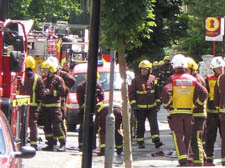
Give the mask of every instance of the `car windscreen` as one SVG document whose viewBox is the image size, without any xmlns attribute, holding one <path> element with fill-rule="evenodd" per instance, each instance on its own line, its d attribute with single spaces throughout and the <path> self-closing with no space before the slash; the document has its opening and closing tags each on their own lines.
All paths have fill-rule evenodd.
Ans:
<svg viewBox="0 0 225 168">
<path fill-rule="evenodd" d="M 110 79 L 110 73 L 108 72 L 100 72 L 100 78 L 98 82 L 101 84 L 104 91 L 109 91 Z M 77 87 L 79 84 L 80 83 L 84 80 L 85 80 L 85 73 L 81 73 L 79 74 L 75 74 L 74 76 L 76 80 L 76 81 L 72 88 L 71 87 L 71 92 L 76 92 L 77 88 Z M 120 74 L 117 72 L 115 72 L 114 75 L 114 90 L 119 90 L 121 89 L 122 79 L 120 78 Z"/>
<path fill-rule="evenodd" d="M 6 152 L 6 146 L 4 137 L 3 132 L 2 126 L 0 123 L 0 155 L 7 153 Z"/>
</svg>

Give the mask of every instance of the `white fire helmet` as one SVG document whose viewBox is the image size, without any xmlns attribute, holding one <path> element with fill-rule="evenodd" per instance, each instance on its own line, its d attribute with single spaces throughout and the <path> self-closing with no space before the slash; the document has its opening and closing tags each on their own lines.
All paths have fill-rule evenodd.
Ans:
<svg viewBox="0 0 225 168">
<path fill-rule="evenodd" d="M 181 54 L 178 54 L 173 57 L 171 62 L 174 69 L 177 68 L 187 68 L 188 63 L 186 57 L 185 56 Z"/>
<path fill-rule="evenodd" d="M 222 67 L 222 69 L 225 65 L 225 63 L 222 57 L 221 56 L 217 56 L 217 57 L 212 58 L 210 65 L 211 66 L 209 67 L 213 69 Z"/>
<path fill-rule="evenodd" d="M 58 69 L 59 69 L 59 63 L 57 58 L 53 56 L 51 56 L 47 58 L 47 61 L 51 63 L 53 63 L 54 66 Z"/>
</svg>

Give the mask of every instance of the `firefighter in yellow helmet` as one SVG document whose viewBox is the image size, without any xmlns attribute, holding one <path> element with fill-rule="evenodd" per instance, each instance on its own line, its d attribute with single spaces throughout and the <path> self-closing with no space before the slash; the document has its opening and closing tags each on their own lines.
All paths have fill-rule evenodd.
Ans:
<svg viewBox="0 0 225 168">
<path fill-rule="evenodd" d="M 152 74 L 157 77 L 158 77 L 159 71 L 159 62 L 158 61 L 154 61 L 153 63 L 152 70 Z"/>
<path fill-rule="evenodd" d="M 191 147 L 193 154 L 193 162 L 196 163 L 202 163 L 204 156 L 204 152 L 202 143 L 198 144 L 200 139 L 203 143 L 203 135 L 206 121 L 207 115 L 205 107 L 207 107 L 203 105 L 202 108 L 193 108 L 193 116 L 195 123 L 194 121 L 192 132 Z M 198 66 L 194 59 L 190 57 L 186 57 L 187 63 L 187 68 L 186 72 L 196 78 L 197 81 L 203 86 L 205 86 L 205 82 L 202 76 L 197 72 L 198 68 Z M 206 104 L 206 102 L 203 103 Z M 196 101 L 195 99 L 194 101 Z"/>
<path fill-rule="evenodd" d="M 155 148 L 158 148 L 163 145 L 161 141 L 160 141 L 158 124 L 157 119 L 157 111 L 158 113 L 160 107 L 159 90 L 157 80 L 155 76 L 151 74 L 150 73 L 152 68 L 152 64 L 149 60 L 144 60 L 139 63 L 139 66 L 141 74 L 135 77 L 132 81 L 129 91 L 129 99 L 132 109 L 137 120 L 137 135 L 136 139 L 139 146 L 139 148 L 145 148 L 144 139 L 145 127 L 145 123 L 146 117 L 150 123 L 151 133 L 153 143 L 155 143 Z"/>
<path fill-rule="evenodd" d="M 159 81 L 161 89 L 163 87 L 169 77 L 173 74 L 174 74 L 174 72 L 173 68 L 171 64 L 171 57 L 169 56 L 165 56 L 163 60 L 164 64 L 160 67 L 159 78 L 160 81 Z"/>
<path fill-rule="evenodd" d="M 43 80 L 45 87 L 44 96 L 42 100 L 42 119 L 44 127 L 45 136 L 48 142 L 46 147 L 41 150 L 49 151 L 53 151 L 55 149 L 59 151 L 65 151 L 65 134 L 63 130 L 61 125 L 62 121 L 61 101 L 61 97 L 65 95 L 65 84 L 62 78 L 56 74 L 57 70 L 57 67 L 52 63 L 48 61 L 44 62 L 42 67 L 44 72 L 46 76 Z M 60 143 L 60 147 L 55 146 L 53 137 L 57 137 Z"/>
<path fill-rule="evenodd" d="M 199 83 L 193 76 L 186 73 L 187 65 L 187 61 L 185 55 L 179 54 L 174 56 L 171 62 L 175 70 L 175 74 L 170 76 L 163 88 L 162 93 L 162 101 L 164 108 L 169 110 L 168 122 L 174 139 L 174 145 L 176 150 L 178 161 L 180 166 L 188 166 L 188 150 L 190 145 L 192 133 L 192 124 L 193 114 L 192 110 L 194 106 L 197 108 L 203 108 L 204 103 L 207 98 L 208 93 L 206 88 Z M 196 165 L 203 165 L 203 160 L 198 162 L 194 160 L 193 163 Z"/>
<path fill-rule="evenodd" d="M 224 73 L 224 69 L 225 65 L 223 58 L 221 56 L 217 56 L 212 59 L 210 65 L 211 70 L 212 68 L 213 74 L 209 75 L 207 75 L 205 79 L 206 87 L 209 93 L 208 97 L 207 106 L 207 115 L 205 133 L 205 142 L 204 149 L 207 157 L 205 165 L 210 166 L 216 166 L 213 164 L 214 156 L 214 148 L 217 136 L 218 131 L 219 132 L 221 137 L 222 129 L 220 120 L 219 115 L 219 107 L 218 109 L 219 103 L 219 98 L 220 96 L 224 97 L 224 89 L 222 93 L 221 91 L 223 90 L 219 90 L 219 86 L 222 84 L 218 81 L 221 81 L 222 75 Z M 223 153 L 223 157 L 225 156 Z"/>
<path fill-rule="evenodd" d="M 38 107 L 42 99 L 44 91 L 44 84 L 42 78 L 37 74 L 33 72 L 34 67 L 35 69 L 35 63 L 36 65 L 34 58 L 31 56 L 27 56 L 25 62 L 25 68 L 26 68 L 25 72 L 26 74 L 24 84 L 21 88 L 21 94 L 24 95 L 29 95 L 30 97 L 29 119 L 30 137 L 30 145 L 36 149 L 37 151 L 37 141 L 38 131 L 37 127 L 38 127 L 37 123 L 38 117 Z"/>
</svg>

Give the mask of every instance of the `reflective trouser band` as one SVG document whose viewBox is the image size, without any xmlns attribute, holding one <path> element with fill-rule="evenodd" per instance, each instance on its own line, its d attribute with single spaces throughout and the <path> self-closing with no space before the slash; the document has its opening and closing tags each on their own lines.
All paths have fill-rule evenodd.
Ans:
<svg viewBox="0 0 225 168">
<path fill-rule="evenodd" d="M 211 157 L 207 156 L 208 161 L 209 160 L 213 160 L 213 157 Z"/>
<path fill-rule="evenodd" d="M 130 105 L 136 103 L 136 100 L 131 100 L 129 103 Z"/>
<path fill-rule="evenodd" d="M 45 134 L 46 137 L 53 137 L 53 134 Z"/>
<path fill-rule="evenodd" d="M 30 141 L 30 144 L 33 145 L 37 145 L 38 142 L 36 141 Z"/>
<path fill-rule="evenodd" d="M 120 149 L 124 146 L 122 145 L 117 145 L 116 148 L 118 149 Z"/>
<path fill-rule="evenodd" d="M 152 139 L 157 138 L 160 136 L 157 134 L 154 135 L 152 135 Z"/>
<path fill-rule="evenodd" d="M 179 148 L 178 147 L 176 133 L 175 135 L 174 131 L 171 131 L 171 132 L 173 136 L 174 144 L 176 151 L 178 160 L 185 159 L 187 159 L 187 155 L 186 154 L 184 155 L 180 155 Z"/>
<path fill-rule="evenodd" d="M 30 106 L 38 106 L 38 104 L 36 103 L 30 103 Z"/>
<path fill-rule="evenodd" d="M 136 139 L 138 142 L 143 141 L 144 141 L 144 138 L 136 138 Z"/>
<path fill-rule="evenodd" d="M 156 103 L 152 103 L 154 104 L 142 105 L 138 104 L 137 107 L 143 109 L 151 108 L 156 106 Z"/>
<path fill-rule="evenodd" d="M 101 148 L 105 148 L 105 144 L 101 144 L 100 147 Z"/>
<path fill-rule="evenodd" d="M 221 161 L 224 162 L 225 162 L 225 158 L 221 158 Z"/>
<path fill-rule="evenodd" d="M 62 135 L 57 138 L 60 139 L 65 139 L 66 137 L 66 136 L 62 127 L 62 125 L 63 124 L 59 123 L 59 128 L 60 132 Z"/>
<path fill-rule="evenodd" d="M 198 159 L 200 160 L 193 160 L 194 163 L 198 163 L 202 164 L 204 161 L 203 152 L 204 154 L 202 147 L 201 149 L 202 144 L 201 139 L 201 131 L 197 131 L 197 138 L 196 136 L 197 140 L 197 145 L 199 148 L 198 153 L 199 151 L 198 155 Z"/>
<path fill-rule="evenodd" d="M 44 107 L 60 107 L 62 105 L 60 103 L 46 104 L 42 103 L 41 105 Z"/>
<path fill-rule="evenodd" d="M 225 109 L 223 108 L 222 110 L 220 107 L 219 112 L 224 113 L 225 113 Z"/>
<path fill-rule="evenodd" d="M 210 113 L 218 113 L 218 110 L 216 109 L 207 109 L 207 112 Z"/>
<path fill-rule="evenodd" d="M 160 99 L 156 99 L 156 102 L 160 103 L 161 102 Z"/>
<path fill-rule="evenodd" d="M 57 94 L 57 90 L 53 90 L 53 96 L 55 96 L 56 98 Z"/>
<path fill-rule="evenodd" d="M 193 113 L 193 117 L 206 117 L 207 115 L 208 114 L 203 112 L 201 113 Z"/>
</svg>

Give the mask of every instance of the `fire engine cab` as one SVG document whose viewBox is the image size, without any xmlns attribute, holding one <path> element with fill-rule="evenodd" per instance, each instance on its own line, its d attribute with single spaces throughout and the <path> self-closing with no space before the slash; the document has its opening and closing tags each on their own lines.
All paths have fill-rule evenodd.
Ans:
<svg viewBox="0 0 225 168">
<path fill-rule="evenodd" d="M 9 122 L 14 136 L 17 143 L 22 145 L 26 145 L 27 136 L 27 132 L 28 116 L 30 97 L 26 95 L 19 95 L 19 91 L 20 85 L 24 80 L 25 60 L 28 51 L 27 46 L 27 38 L 25 28 L 23 24 L 19 21 L 13 20 L 7 20 L 4 22 L 0 22 L 0 108 L 5 114 Z"/>
</svg>

